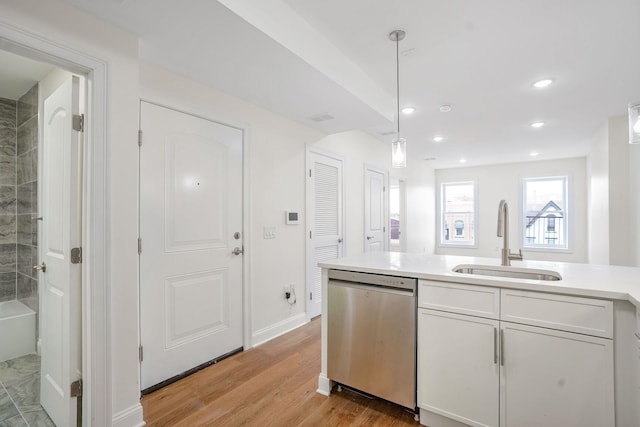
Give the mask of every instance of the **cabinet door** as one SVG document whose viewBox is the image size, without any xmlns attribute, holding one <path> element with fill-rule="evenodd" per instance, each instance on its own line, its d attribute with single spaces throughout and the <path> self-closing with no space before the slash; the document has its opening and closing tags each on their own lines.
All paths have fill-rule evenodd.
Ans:
<svg viewBox="0 0 640 427">
<path fill-rule="evenodd" d="M 418 407 L 442 415 L 473 426 L 499 426 L 499 368 L 497 356 L 499 321 L 426 309 L 419 309 L 418 332 Z"/>
<path fill-rule="evenodd" d="M 501 414 L 501 427 L 537 427 L 541 426 L 586 427 L 614 426 L 613 344 L 612 340 L 542 328 L 502 322 L 502 339 Z"/>
</svg>

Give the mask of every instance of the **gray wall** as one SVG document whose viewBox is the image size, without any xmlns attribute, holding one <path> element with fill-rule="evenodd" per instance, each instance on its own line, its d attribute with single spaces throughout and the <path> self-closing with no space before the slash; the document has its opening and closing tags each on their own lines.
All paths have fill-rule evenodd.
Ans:
<svg viewBox="0 0 640 427">
<path fill-rule="evenodd" d="M 16 158 L 17 235 L 16 239 L 17 261 L 17 298 L 38 313 L 38 296 L 37 273 L 32 267 L 38 263 L 37 250 L 37 229 L 38 221 L 31 219 L 37 216 L 38 135 L 38 86 L 37 84 L 17 101 L 17 135 Z"/>
<path fill-rule="evenodd" d="M 8 99 L 0 98 L 0 301 L 15 300 L 17 296 L 16 285 L 16 244 L 17 240 L 16 213 L 16 124 L 17 120 L 16 101 Z"/>
<path fill-rule="evenodd" d="M 39 307 L 37 275 L 32 266 L 37 264 L 37 221 L 31 219 L 37 215 L 38 133 L 38 84 L 16 101 L 0 97 L 0 301 L 18 299 L 37 313 Z"/>
</svg>

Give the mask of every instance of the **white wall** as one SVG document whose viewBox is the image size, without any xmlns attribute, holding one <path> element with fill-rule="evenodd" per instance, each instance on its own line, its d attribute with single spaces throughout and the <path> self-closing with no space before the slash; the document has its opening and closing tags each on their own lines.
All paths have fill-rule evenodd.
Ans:
<svg viewBox="0 0 640 427">
<path fill-rule="evenodd" d="M 127 425 L 135 425 L 143 420 L 139 397 L 137 348 L 138 344 L 137 259 L 136 239 L 137 235 L 137 195 L 136 191 L 137 173 L 137 148 L 136 139 L 138 123 L 138 38 L 57 0 L 45 1 L 25 0 L 21 1 L 1 1 L 0 6 L 2 12 L 0 20 L 9 25 L 19 27 L 42 38 L 108 62 L 108 104 L 107 108 L 108 164 L 113 166 L 115 172 L 109 174 L 109 221 L 107 225 L 110 243 L 108 273 L 109 277 L 110 319 L 109 329 L 104 337 L 95 338 L 111 341 L 111 365 L 110 369 L 112 388 L 110 397 L 113 418 Z"/>
<path fill-rule="evenodd" d="M 588 231 L 590 239 L 588 249 L 590 263 L 635 266 L 640 266 L 640 204 L 638 200 L 640 195 L 640 175 L 638 171 L 640 146 L 628 144 L 628 120 L 626 116 L 619 116 L 608 119 L 598 130 L 592 139 L 587 170 L 589 193 L 589 222 Z"/>
<path fill-rule="evenodd" d="M 365 164 L 387 171 L 391 177 L 405 181 L 407 196 L 407 223 L 403 230 L 407 239 L 407 252 L 433 252 L 433 231 L 427 226 L 433 219 L 433 170 L 429 169 L 424 162 L 408 160 L 408 168 L 396 169 L 391 168 L 391 152 L 390 145 L 362 131 L 351 131 L 327 136 L 310 146 L 342 156 L 345 160 L 344 173 L 345 203 L 345 256 L 361 254 L 364 250 L 364 170 Z"/>
<path fill-rule="evenodd" d="M 629 227 L 631 223 L 630 218 L 631 211 L 630 206 L 630 166 L 629 162 L 631 146 L 629 144 L 628 119 L 625 115 L 612 118 L 608 120 L 609 162 L 609 209 L 610 265 L 634 265 L 633 253 L 631 249 L 632 237 Z"/>
<path fill-rule="evenodd" d="M 506 199 L 510 209 L 510 248 L 515 252 L 522 247 L 521 218 L 521 179 L 527 177 L 563 175 L 569 175 L 569 209 L 572 220 L 572 227 L 570 231 L 570 253 L 530 251 L 523 250 L 524 258 L 532 260 L 549 260 L 567 262 L 587 262 L 587 205 L 586 182 L 586 158 L 573 158 L 559 160 L 530 162 L 488 166 L 436 170 L 436 183 L 451 181 L 476 180 L 478 203 L 478 223 L 476 229 L 477 248 L 451 248 L 436 246 L 436 252 L 440 254 L 450 254 L 499 258 L 502 245 L 502 238 L 497 236 L 497 222 L 498 206 L 501 199 Z"/>
<path fill-rule="evenodd" d="M 608 125 L 606 123 L 600 127 L 592 140 L 590 151 L 587 162 L 588 188 L 588 207 L 589 211 L 588 226 L 588 262 L 594 264 L 609 264 L 609 207 L 608 203 L 609 197 L 609 169 L 608 146 Z"/>
<path fill-rule="evenodd" d="M 142 98 L 220 122 L 244 128 L 249 168 L 249 200 L 250 224 L 244 226 L 248 233 L 245 237 L 246 259 L 251 267 L 249 279 L 251 315 L 251 345 L 265 340 L 306 320 L 305 314 L 305 225 L 285 225 L 285 210 L 298 210 L 303 214 L 305 206 L 305 143 L 319 140 L 324 134 L 214 89 L 200 84 L 153 65 L 142 62 L 140 70 L 140 88 Z M 298 302 L 292 306 L 283 297 L 283 286 L 294 284 Z M 264 226 L 276 226 L 276 239 L 263 239 Z"/>
<path fill-rule="evenodd" d="M 629 165 L 629 205 L 630 211 L 629 215 L 630 219 L 630 232 L 633 237 L 631 243 L 632 265 L 640 267 L 640 144 L 629 145 L 629 155 L 628 159 Z"/>
</svg>

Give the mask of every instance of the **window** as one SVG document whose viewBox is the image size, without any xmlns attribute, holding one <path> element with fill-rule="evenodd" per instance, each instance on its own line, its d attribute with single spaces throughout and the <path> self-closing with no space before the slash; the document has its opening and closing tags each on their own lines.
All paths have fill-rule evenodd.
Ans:
<svg viewBox="0 0 640 427">
<path fill-rule="evenodd" d="M 569 223 L 567 213 L 567 176 L 551 177 L 525 178 L 523 182 L 523 234 L 524 238 L 523 247 L 553 250 L 568 250 L 568 233 Z"/>
<path fill-rule="evenodd" d="M 467 182 L 462 182 L 442 183 L 440 187 L 440 205 L 439 226 L 440 244 L 444 246 L 457 246 L 476 247 L 475 231 L 476 221 L 476 207 L 475 182 L 471 181 Z"/>
</svg>

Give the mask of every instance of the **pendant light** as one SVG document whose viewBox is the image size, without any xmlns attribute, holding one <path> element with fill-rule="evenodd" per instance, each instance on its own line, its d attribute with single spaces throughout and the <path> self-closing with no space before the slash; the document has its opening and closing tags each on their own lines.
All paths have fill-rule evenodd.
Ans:
<svg viewBox="0 0 640 427">
<path fill-rule="evenodd" d="M 400 88 L 399 77 L 399 42 L 404 39 L 406 34 L 405 31 L 399 30 L 394 30 L 389 35 L 389 39 L 396 43 L 396 83 L 397 105 L 397 112 L 396 116 L 397 124 L 397 133 L 395 138 L 392 142 L 392 168 L 402 168 L 406 167 L 406 139 L 401 138 L 400 129 L 400 107 L 399 92 Z"/>
</svg>

